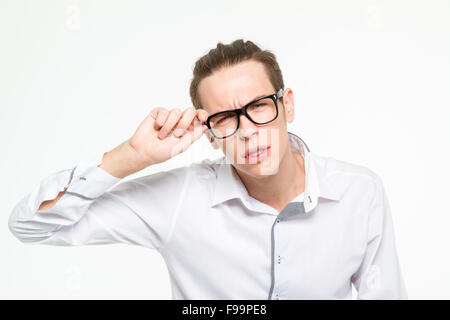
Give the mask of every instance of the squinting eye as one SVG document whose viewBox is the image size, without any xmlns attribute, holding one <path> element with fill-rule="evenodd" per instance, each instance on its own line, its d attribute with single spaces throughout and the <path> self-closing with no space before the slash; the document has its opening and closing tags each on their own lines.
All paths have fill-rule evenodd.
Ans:
<svg viewBox="0 0 450 320">
<path fill-rule="evenodd" d="M 249 108 L 254 109 L 259 109 L 267 106 L 267 104 L 265 103 L 261 103 L 259 104 L 255 104 L 251 105 L 251 107 Z"/>
<path fill-rule="evenodd" d="M 216 122 L 216 124 L 220 123 L 232 117 L 232 115 L 227 115 L 225 116 L 224 116 Z"/>
</svg>

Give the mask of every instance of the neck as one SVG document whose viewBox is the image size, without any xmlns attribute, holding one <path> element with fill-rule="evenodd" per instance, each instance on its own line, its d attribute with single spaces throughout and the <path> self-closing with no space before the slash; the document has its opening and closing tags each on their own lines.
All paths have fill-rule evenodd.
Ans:
<svg viewBox="0 0 450 320">
<path fill-rule="evenodd" d="M 249 194 L 254 198 L 274 208 L 279 212 L 293 199 L 304 191 L 305 185 L 305 175 L 304 158 L 298 153 L 294 153 L 289 149 L 281 160 L 277 174 L 272 175 L 268 175 L 261 178 L 256 178 L 243 174 L 239 174 L 239 175 Z"/>
</svg>

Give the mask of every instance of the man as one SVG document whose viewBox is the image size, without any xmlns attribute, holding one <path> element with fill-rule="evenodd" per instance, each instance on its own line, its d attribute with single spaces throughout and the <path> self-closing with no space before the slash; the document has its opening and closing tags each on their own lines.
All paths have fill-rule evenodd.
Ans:
<svg viewBox="0 0 450 320">
<path fill-rule="evenodd" d="M 237 40 L 227 46 L 220 43 L 196 62 L 190 90 L 193 107 L 184 110 L 156 108 L 141 123 L 131 138 L 92 161 L 82 162 L 74 168 L 52 173 L 15 206 L 9 220 L 9 228 L 21 242 L 68 246 L 72 245 L 122 243 L 139 245 L 158 250 L 168 266 L 174 299 L 350 299 L 352 282 L 356 287 L 359 299 L 406 299 L 407 295 L 396 252 L 391 214 L 383 185 L 378 175 L 366 168 L 331 158 L 313 154 L 299 137 L 287 131 L 287 123 L 294 121 L 294 95 L 290 88 L 285 89 L 281 71 L 273 53 L 262 50 L 250 41 Z M 184 151 L 204 133 L 214 147 L 223 149 L 224 157 L 214 161 L 207 160 L 123 182 L 107 191 L 124 177 L 155 164 L 163 162 Z"/>
</svg>

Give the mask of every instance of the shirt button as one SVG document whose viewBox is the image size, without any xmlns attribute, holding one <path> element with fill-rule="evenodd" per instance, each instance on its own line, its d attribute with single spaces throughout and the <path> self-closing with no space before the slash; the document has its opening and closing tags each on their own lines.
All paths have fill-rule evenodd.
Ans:
<svg viewBox="0 0 450 320">
<path fill-rule="evenodd" d="M 278 256 L 278 264 L 282 263 L 281 262 L 281 256 Z"/>
<path fill-rule="evenodd" d="M 277 219 L 276 222 L 279 223 L 280 221 L 280 219 Z"/>
</svg>

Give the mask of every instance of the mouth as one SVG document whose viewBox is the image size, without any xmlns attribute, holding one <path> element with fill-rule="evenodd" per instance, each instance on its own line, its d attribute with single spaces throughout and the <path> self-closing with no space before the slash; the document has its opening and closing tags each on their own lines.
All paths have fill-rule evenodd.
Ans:
<svg viewBox="0 0 450 320">
<path fill-rule="evenodd" d="M 246 160 L 260 160 L 266 157 L 267 157 L 268 153 L 270 150 L 270 146 L 256 146 L 258 147 L 248 149 L 245 154 L 244 157 Z"/>
</svg>

